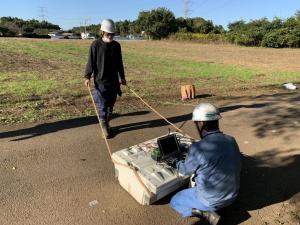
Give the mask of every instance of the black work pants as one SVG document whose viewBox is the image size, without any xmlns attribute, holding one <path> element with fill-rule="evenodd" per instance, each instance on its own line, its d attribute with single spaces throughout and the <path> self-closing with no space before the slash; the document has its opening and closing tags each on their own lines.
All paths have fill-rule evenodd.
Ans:
<svg viewBox="0 0 300 225">
<path fill-rule="evenodd" d="M 97 87 L 94 89 L 93 96 L 94 100 L 98 110 L 99 115 L 101 120 L 107 120 L 108 116 L 113 113 L 113 108 L 117 98 L 117 92 L 114 90 L 109 88 Z"/>
</svg>

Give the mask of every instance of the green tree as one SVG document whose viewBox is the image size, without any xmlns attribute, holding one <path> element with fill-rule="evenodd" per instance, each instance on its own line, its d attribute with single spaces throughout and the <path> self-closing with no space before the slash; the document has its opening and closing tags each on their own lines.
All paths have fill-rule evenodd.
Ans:
<svg viewBox="0 0 300 225">
<path fill-rule="evenodd" d="M 45 34 L 45 35 L 51 30 L 59 30 L 60 28 L 59 26 L 46 21 L 39 21 L 34 19 L 28 20 L 23 20 L 16 17 L 1 17 L 0 20 L 0 26 L 8 29 L 10 31 L 5 33 L 10 36 L 14 36 L 25 32 L 26 33 L 31 33 L 35 32 L 38 34 Z"/>
<path fill-rule="evenodd" d="M 159 8 L 149 11 L 144 11 L 140 12 L 138 18 L 136 22 L 139 27 L 142 31 L 145 31 L 148 36 L 153 39 L 159 39 L 168 37 L 169 34 L 175 32 L 177 28 L 174 14 L 169 10 L 165 8 Z"/>
<path fill-rule="evenodd" d="M 300 21 L 298 22 L 295 17 L 292 17 L 288 18 L 285 22 L 284 20 L 283 27 L 285 28 L 289 28 L 287 29 L 292 30 L 296 28 L 300 22 Z"/>
<path fill-rule="evenodd" d="M 192 22 L 193 24 L 192 28 L 194 33 L 202 33 L 207 34 L 213 31 L 214 27 L 213 22 L 211 21 L 207 21 L 204 19 L 200 17 L 195 17 L 197 18 L 192 18 Z"/>
<path fill-rule="evenodd" d="M 288 38 L 289 30 L 286 28 L 279 28 L 281 29 L 276 29 L 270 32 L 265 35 L 262 41 L 262 46 L 266 47 L 279 48 L 288 47 Z"/>
<path fill-rule="evenodd" d="M 237 32 L 242 31 L 246 29 L 246 24 L 244 20 L 238 20 L 240 21 L 236 21 L 228 24 L 228 28 L 229 32 Z"/>
<path fill-rule="evenodd" d="M 32 33 L 34 30 L 34 28 L 30 26 L 26 25 L 22 27 L 23 31 L 24 32 L 28 33 Z"/>
<path fill-rule="evenodd" d="M 141 31 L 137 25 L 136 21 L 134 21 L 130 23 L 129 26 L 129 33 L 133 35 L 141 35 Z"/>
<path fill-rule="evenodd" d="M 212 31 L 212 33 L 219 34 L 225 33 L 225 31 L 222 25 L 214 25 L 214 27 Z"/>
<path fill-rule="evenodd" d="M 178 17 L 180 18 L 176 18 L 175 23 L 176 21 L 176 25 L 177 31 L 182 33 L 193 32 L 193 23 L 192 19 L 188 18 Z"/>
<path fill-rule="evenodd" d="M 282 18 L 281 20 L 279 17 L 275 17 L 271 22 L 269 26 L 270 31 L 271 30 L 280 29 L 284 27 L 283 24 Z"/>
<path fill-rule="evenodd" d="M 132 25 L 132 22 L 128 20 L 123 20 L 125 21 L 119 21 L 115 23 L 116 27 L 116 34 L 124 37 L 126 36 L 134 33 L 134 29 Z"/>
<path fill-rule="evenodd" d="M 14 36 L 17 34 L 11 31 L 6 27 L 1 27 L 0 25 L 0 36 L 6 36 L 7 37 Z"/>
</svg>

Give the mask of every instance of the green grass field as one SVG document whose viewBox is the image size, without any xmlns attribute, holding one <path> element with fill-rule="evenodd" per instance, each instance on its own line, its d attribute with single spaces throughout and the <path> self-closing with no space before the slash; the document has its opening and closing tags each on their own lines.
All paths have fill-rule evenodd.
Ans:
<svg viewBox="0 0 300 225">
<path fill-rule="evenodd" d="M 162 41 L 121 41 L 126 75 L 128 84 L 155 107 L 160 107 L 166 104 L 182 104 L 180 97 L 180 85 L 187 84 L 195 84 L 197 95 L 209 95 L 208 99 L 197 98 L 187 103 L 196 104 L 200 101 L 209 101 L 213 102 L 238 98 L 247 98 L 264 94 L 272 94 L 284 91 L 281 87 L 281 83 L 288 82 L 300 83 L 300 69 L 298 65 L 300 57 L 300 50 L 291 49 L 279 50 L 274 50 L 258 48 L 247 48 L 224 45 L 204 45 L 193 43 L 186 43 Z M 0 38 L 0 100 L 0 124 L 6 124 L 65 119 L 73 117 L 80 117 L 94 114 L 88 92 L 83 85 L 83 75 L 88 51 L 91 41 L 75 40 L 44 40 Z M 118 100 L 116 111 L 120 113 L 144 109 L 143 104 L 123 87 L 124 95 Z"/>
</svg>

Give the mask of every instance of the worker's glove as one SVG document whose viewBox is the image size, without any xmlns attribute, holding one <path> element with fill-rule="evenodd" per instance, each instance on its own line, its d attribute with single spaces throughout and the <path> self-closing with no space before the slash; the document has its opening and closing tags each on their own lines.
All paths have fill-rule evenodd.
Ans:
<svg viewBox="0 0 300 225">
<path fill-rule="evenodd" d="M 124 85 L 128 84 L 127 83 L 125 79 L 121 79 L 120 84 Z"/>
<path fill-rule="evenodd" d="M 177 162 L 179 162 L 175 160 L 173 161 L 168 163 L 169 166 L 173 168 L 177 168 Z"/>
<path fill-rule="evenodd" d="M 89 87 L 90 85 L 90 79 L 85 79 L 85 82 L 84 83 L 86 87 Z"/>
</svg>

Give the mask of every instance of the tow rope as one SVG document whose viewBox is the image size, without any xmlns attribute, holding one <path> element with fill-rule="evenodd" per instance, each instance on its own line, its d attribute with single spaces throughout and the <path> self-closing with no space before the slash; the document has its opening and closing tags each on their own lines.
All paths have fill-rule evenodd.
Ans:
<svg viewBox="0 0 300 225">
<path fill-rule="evenodd" d="M 156 110 L 152 107 L 146 102 L 132 89 L 127 85 L 124 85 L 138 98 L 150 109 L 160 117 L 164 120 L 170 125 L 172 126 L 178 131 L 185 136 L 193 140 L 196 140 L 190 136 L 182 131 L 182 130 L 175 125 L 166 118 Z"/>
<path fill-rule="evenodd" d="M 124 164 L 116 161 L 112 158 L 112 154 L 111 149 L 109 145 L 108 141 L 105 135 L 104 136 L 104 131 L 102 126 L 99 114 L 91 91 L 90 85 L 88 85 L 88 89 L 97 117 L 103 137 L 111 159 L 113 163 L 118 165 L 123 166 L 130 169 L 134 172 L 134 174 L 140 183 L 145 189 L 147 193 L 148 193 L 150 197 L 154 195 L 144 183 L 141 178 L 139 174 L 137 172 L 138 170 L 139 169 L 130 164 Z M 169 124 L 174 127 L 174 128 L 185 136 L 191 139 L 195 140 L 195 139 L 186 134 L 179 128 L 162 115 L 156 110 L 152 107 L 145 101 L 132 89 L 127 85 L 124 85 L 138 98 L 150 109 Z"/>
</svg>

